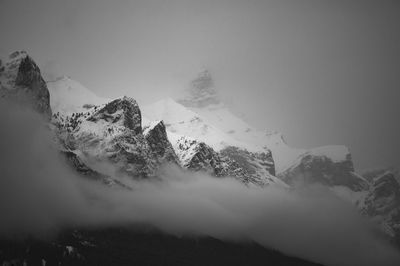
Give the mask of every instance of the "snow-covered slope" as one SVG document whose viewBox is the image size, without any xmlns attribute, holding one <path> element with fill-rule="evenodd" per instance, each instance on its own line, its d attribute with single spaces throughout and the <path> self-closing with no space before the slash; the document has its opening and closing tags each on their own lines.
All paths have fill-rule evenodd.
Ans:
<svg viewBox="0 0 400 266">
<path fill-rule="evenodd" d="M 331 158 L 334 161 L 346 161 L 348 150 L 344 151 L 344 147 L 332 145 L 328 147 L 311 149 L 311 150 L 292 148 L 285 142 L 282 134 L 274 131 L 267 131 L 260 130 L 250 125 L 233 113 L 228 106 L 220 98 L 218 94 L 210 72 L 206 70 L 202 71 L 176 99 L 165 99 L 142 108 L 145 116 L 153 120 L 164 120 L 168 131 L 179 134 L 188 136 L 203 141 L 217 150 L 223 149 L 228 146 L 236 146 L 254 152 L 266 152 L 271 151 L 274 160 L 276 173 L 281 173 L 294 165 L 297 161 L 311 153 L 315 156 L 322 156 Z"/>
<path fill-rule="evenodd" d="M 172 144 L 181 164 L 182 167 L 194 170 L 201 170 L 210 172 L 217 176 L 233 176 L 247 183 L 260 185 L 275 184 L 286 186 L 283 182 L 274 176 L 275 172 L 275 167 L 270 150 L 265 147 L 260 147 L 255 144 L 243 142 L 220 130 L 217 126 L 210 123 L 200 115 L 171 99 L 171 97 L 141 108 L 146 121 L 162 120 L 165 124 L 169 140 Z"/>
<path fill-rule="evenodd" d="M 262 150 L 256 145 L 242 142 L 234 138 L 217 127 L 209 123 L 200 115 L 192 111 L 180 104 L 170 98 L 167 98 L 146 106 L 142 107 L 143 115 L 150 120 L 163 120 L 168 131 L 174 133 L 191 137 L 198 140 L 206 143 L 214 149 L 218 151 L 230 145 L 241 147 L 254 151 Z"/>
<path fill-rule="evenodd" d="M 106 103 L 110 101 L 109 99 L 99 97 L 91 91 L 78 82 L 66 76 L 63 76 L 52 81 L 48 81 L 47 84 L 50 94 L 50 102 L 53 113 L 58 113 L 65 115 L 69 115 L 73 113 L 85 112 L 89 108 L 95 105 L 98 105 Z"/>
<path fill-rule="evenodd" d="M 233 113 L 226 104 L 220 102 L 216 104 L 213 103 L 202 107 L 188 107 L 190 110 L 199 115 L 209 124 L 215 126 L 230 137 L 247 144 L 252 147 L 256 147 L 257 150 L 265 150 L 265 148 L 271 150 L 274 158 L 276 170 L 277 172 L 281 172 L 290 166 L 300 154 L 304 153 L 306 150 L 292 148 L 286 144 L 282 134 L 274 131 L 270 132 L 257 129 L 253 127 L 235 115 Z"/>
<path fill-rule="evenodd" d="M 305 150 L 289 147 L 284 140 L 283 135 L 274 131 L 267 131 L 260 130 L 250 125 L 233 113 L 229 106 L 224 103 L 219 96 L 217 89 L 210 72 L 205 69 L 199 73 L 197 77 L 189 83 L 188 87 L 183 90 L 175 99 L 176 103 L 183 105 L 186 109 L 191 111 L 200 117 L 204 123 L 217 129 L 224 134 L 221 137 L 228 140 L 230 139 L 243 144 L 241 146 L 249 150 L 262 152 L 268 150 L 272 151 L 273 156 L 277 173 L 281 172 L 291 166 L 298 156 L 305 152 Z M 170 114 L 165 119 L 175 116 L 176 121 L 180 116 L 179 111 L 172 109 L 168 111 L 175 114 Z M 152 108 L 146 108 L 147 113 Z M 153 108 L 157 108 L 155 105 Z"/>
</svg>

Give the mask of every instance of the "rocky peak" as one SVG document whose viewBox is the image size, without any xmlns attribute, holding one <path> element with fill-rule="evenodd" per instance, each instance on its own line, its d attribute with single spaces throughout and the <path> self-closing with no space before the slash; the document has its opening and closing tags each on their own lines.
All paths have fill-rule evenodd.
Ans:
<svg viewBox="0 0 400 266">
<path fill-rule="evenodd" d="M 214 92 L 213 90 L 214 86 L 214 82 L 212 78 L 211 73 L 206 69 L 205 69 L 199 73 L 197 77 L 192 81 L 191 82 L 191 86 L 196 89 L 199 90 L 208 90 L 212 92 Z"/>
<path fill-rule="evenodd" d="M 141 122 L 141 112 L 136 100 L 130 97 L 124 96 L 124 97 L 112 101 L 108 103 L 91 117 L 87 120 L 95 122 L 101 119 L 112 123 L 121 123 L 128 129 L 132 130 L 136 134 L 140 134 L 142 131 Z"/>
<path fill-rule="evenodd" d="M 178 159 L 171 144 L 168 139 L 166 128 L 163 121 L 156 121 L 145 127 L 143 133 L 147 142 L 152 153 L 154 158 L 160 163 L 170 162 L 173 163 L 178 163 Z"/>
<path fill-rule="evenodd" d="M 265 175 L 275 175 L 275 171 L 274 162 L 270 151 L 264 152 L 251 152 L 247 150 L 232 146 L 228 146 L 220 151 L 221 154 L 237 162 L 240 166 L 240 167 L 244 169 L 251 174 L 256 175 L 259 171 Z"/>
<path fill-rule="evenodd" d="M 1 81 L 1 87 L 5 89 L 11 90 L 16 89 L 16 82 L 19 71 L 20 66 L 22 61 L 28 57 L 29 57 L 29 61 L 33 61 L 28 55 L 25 51 L 17 51 L 12 53 L 8 56 L 4 58 L 0 59 L 0 72 L 2 76 Z"/>
<path fill-rule="evenodd" d="M 41 79 L 41 75 L 39 67 L 38 67 L 32 59 L 32 58 L 27 55 L 27 56 L 22 59 L 21 59 L 18 70 L 18 73 L 15 81 L 16 85 L 21 86 L 28 86 L 34 82 Z"/>
<path fill-rule="evenodd" d="M 247 185 L 251 185 L 264 186 L 270 184 L 277 184 L 286 187 L 284 183 L 275 177 L 271 175 L 274 170 L 271 154 L 263 153 L 252 153 L 236 147 L 228 147 L 219 152 L 216 151 L 211 147 L 205 143 L 189 137 L 182 136 L 177 138 L 174 144 L 175 151 L 178 156 L 179 162 L 182 167 L 194 171 L 203 171 L 218 177 L 232 177 L 242 182 Z"/>
<path fill-rule="evenodd" d="M 366 197 L 362 212 L 368 215 L 368 216 L 377 218 L 381 225 L 383 230 L 390 235 L 399 239 L 400 231 L 400 184 L 396 179 L 392 172 L 388 171 L 375 178 L 374 178 L 369 191 Z"/>
<path fill-rule="evenodd" d="M 368 189 L 368 183 L 365 179 L 354 172 L 354 168 L 350 153 L 346 147 L 342 146 L 326 146 L 313 149 L 299 156 L 296 162 L 290 168 L 279 174 L 279 177 L 288 184 L 308 184 L 317 183 L 328 186 L 345 186 L 354 191 L 360 191 Z"/>
<path fill-rule="evenodd" d="M 375 197 L 379 198 L 380 197 L 387 197 L 391 196 L 398 197 L 400 200 L 400 185 L 398 181 L 396 179 L 393 173 L 389 171 L 386 172 L 378 177 L 374 178 L 373 182 L 371 187 L 375 196 Z"/>
<path fill-rule="evenodd" d="M 6 97 L 17 101 L 29 104 L 38 112 L 44 114 L 49 118 L 51 117 L 50 96 L 46 83 L 41 75 L 40 69 L 31 57 L 24 51 L 17 51 L 8 56 L 7 60 L 1 60 L 0 73 L 0 88 L 2 97 Z"/>
<path fill-rule="evenodd" d="M 210 172 L 216 175 L 215 167 L 219 159 L 217 153 L 209 146 L 203 142 L 198 141 L 194 139 L 186 137 L 182 137 L 177 140 L 176 146 L 175 145 L 180 162 L 182 167 L 192 170 L 198 171 L 200 170 Z"/>
<path fill-rule="evenodd" d="M 216 90 L 215 91 L 214 81 L 210 72 L 206 69 L 201 71 L 195 79 L 191 81 L 188 88 L 184 91 L 183 96 L 176 101 L 187 107 L 202 107 L 207 106 L 212 104 L 216 104 L 220 103 Z"/>
<path fill-rule="evenodd" d="M 394 167 L 390 167 L 386 168 L 380 168 L 370 169 L 364 170 L 361 174 L 365 179 L 372 183 L 375 179 L 385 174 L 390 173 L 391 173 L 398 182 L 400 182 L 400 174 L 399 170 Z"/>
</svg>

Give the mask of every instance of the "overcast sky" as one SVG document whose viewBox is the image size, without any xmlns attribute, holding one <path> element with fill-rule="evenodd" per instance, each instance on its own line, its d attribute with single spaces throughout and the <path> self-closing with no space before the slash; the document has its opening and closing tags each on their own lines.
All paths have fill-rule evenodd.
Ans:
<svg viewBox="0 0 400 266">
<path fill-rule="evenodd" d="M 67 74 L 101 96 L 112 98 L 128 94 L 144 104 L 163 98 L 179 90 L 204 66 L 209 68 L 222 95 L 235 103 L 236 111 L 244 113 L 250 123 L 262 129 L 277 130 L 284 133 L 289 144 L 298 147 L 311 147 L 329 144 L 344 144 L 350 147 L 357 168 L 367 168 L 389 165 L 400 165 L 399 87 L 400 81 L 400 1 L 310 1 L 304 0 L 282 1 L 227 1 L 208 0 L 198 1 L 112 1 L 94 0 L 90 1 L 70 0 L 0 0 L 0 52 L 7 53 L 17 50 L 27 50 L 37 62 L 48 79 Z"/>
</svg>

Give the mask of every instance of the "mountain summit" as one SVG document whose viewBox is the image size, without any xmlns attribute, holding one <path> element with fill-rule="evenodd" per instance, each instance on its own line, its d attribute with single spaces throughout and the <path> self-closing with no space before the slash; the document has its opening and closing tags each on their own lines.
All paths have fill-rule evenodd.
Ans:
<svg viewBox="0 0 400 266">
<path fill-rule="evenodd" d="M 47 86 L 42 76 L 39 68 L 30 56 L 24 51 L 17 51 L 12 53 L 7 57 L 0 58 L 0 98 L 6 98 L 34 107 L 32 108 L 40 113 L 45 114 L 48 119 L 51 116 L 50 97 Z"/>
<path fill-rule="evenodd" d="M 187 89 L 184 91 L 183 96 L 178 99 L 177 98 L 177 102 L 185 106 L 190 107 L 203 107 L 207 106 L 211 104 L 217 104 L 220 102 L 211 73 L 207 69 L 203 69 L 198 75 L 195 79 L 191 81 Z"/>
<path fill-rule="evenodd" d="M 0 96 L 9 99 L 28 98 L 35 110 L 45 115 L 55 111 L 48 127 L 61 154 L 65 155 L 66 162 L 81 176 L 118 189 L 135 191 L 139 180 L 152 180 L 158 182 L 164 165 L 171 165 L 186 172 L 204 172 L 216 178 L 234 178 L 246 186 L 261 189 L 267 186 L 277 186 L 283 190 L 294 189 L 299 185 L 306 186 L 317 184 L 335 193 L 338 197 L 355 205 L 361 213 L 379 223 L 383 232 L 387 234 L 391 240 L 400 245 L 400 186 L 398 174 L 392 171 L 373 171 L 362 176 L 356 173 L 349 149 L 344 146 L 334 145 L 305 149 L 295 149 L 286 144 L 281 133 L 268 133 L 251 126 L 232 112 L 218 97 L 214 82 L 209 71 L 202 71 L 190 84 L 183 97 L 176 100 L 168 98 L 141 108 L 133 97 L 122 97 L 111 101 L 99 97 L 77 82 L 67 77 L 48 82 L 49 89 L 40 74 L 40 69 L 25 52 L 16 52 L 0 63 Z"/>
</svg>

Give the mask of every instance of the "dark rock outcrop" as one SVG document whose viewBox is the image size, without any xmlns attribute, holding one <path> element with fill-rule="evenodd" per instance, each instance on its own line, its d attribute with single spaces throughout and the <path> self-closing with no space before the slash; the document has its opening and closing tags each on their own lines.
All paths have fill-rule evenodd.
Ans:
<svg viewBox="0 0 400 266">
<path fill-rule="evenodd" d="M 387 171 L 382 174 L 372 179 L 371 186 L 369 191 L 365 198 L 363 206 L 361 210 L 364 214 L 380 222 L 382 229 L 400 246 L 400 184 L 396 179 L 394 173 L 390 171 Z"/>
<path fill-rule="evenodd" d="M 366 206 L 365 210 L 368 215 L 372 216 L 381 215 L 385 215 L 392 211 L 393 209 L 400 208 L 400 185 L 392 173 L 388 171 L 377 177 L 373 179 L 369 193 L 365 200 Z M 399 222 L 400 220 L 400 212 L 399 214 Z"/>
<path fill-rule="evenodd" d="M 0 87 L 2 96 L 33 107 L 33 109 L 42 114 L 47 118 L 51 118 L 50 95 L 46 83 L 41 75 L 40 69 L 30 56 L 24 51 L 12 53 L 8 58 L 8 61 L 1 67 L 2 71 L 0 71 L 1 79 L 3 82 Z"/>
<path fill-rule="evenodd" d="M 177 158 L 171 144 L 168 139 L 165 127 L 162 121 L 154 124 L 151 128 L 147 127 L 143 131 L 141 112 L 137 102 L 132 98 L 126 97 L 111 101 L 103 106 L 98 106 L 91 109 L 85 113 L 75 113 L 70 116 L 65 117 L 59 116 L 54 116 L 54 122 L 63 134 L 59 134 L 63 139 L 69 149 L 78 150 L 97 160 L 109 163 L 114 167 L 117 174 L 127 175 L 137 178 L 144 178 L 155 176 L 157 171 L 163 163 L 172 163 L 177 164 Z"/>
<path fill-rule="evenodd" d="M 119 98 L 108 103 L 88 119 L 89 121 L 96 122 L 99 120 L 103 120 L 110 123 L 116 123 L 122 121 L 123 126 L 127 128 L 128 130 L 132 130 L 134 134 L 138 134 L 142 133 L 141 120 L 141 112 L 137 103 L 133 98 L 127 97 Z"/>
<path fill-rule="evenodd" d="M 159 121 L 154 125 L 149 126 L 149 127 L 144 129 L 144 135 L 152 154 L 152 156 L 159 164 L 166 163 L 171 163 L 178 164 L 178 159 L 172 146 L 168 139 L 166 129 L 163 121 Z"/>
<path fill-rule="evenodd" d="M 269 173 L 270 167 L 268 159 L 261 163 L 256 161 L 265 156 L 272 159 L 271 157 L 266 154 L 253 154 L 236 147 L 229 147 L 219 152 L 217 152 L 211 147 L 203 142 L 200 142 L 194 139 L 183 137 L 178 140 L 176 144 L 177 153 L 182 167 L 194 171 L 203 171 L 217 177 L 232 177 L 246 184 L 252 184 L 260 186 L 264 186 L 271 183 L 275 183 L 274 177 Z"/>
<path fill-rule="evenodd" d="M 274 163 L 271 152 L 250 152 L 244 149 L 232 146 L 227 147 L 221 150 L 221 154 L 235 161 L 244 169 L 248 172 L 254 174 L 259 170 L 263 170 L 267 172 L 272 175 L 275 175 L 275 170 Z"/>
<path fill-rule="evenodd" d="M 368 184 L 365 179 L 355 173 L 350 154 L 347 154 L 345 160 L 339 161 L 335 161 L 326 156 L 317 156 L 309 153 L 305 153 L 299 158 L 297 163 L 278 175 L 283 181 L 290 185 L 297 184 L 310 184 L 317 183 L 328 186 L 345 186 L 354 191 L 361 191 L 368 188 Z"/>
</svg>

